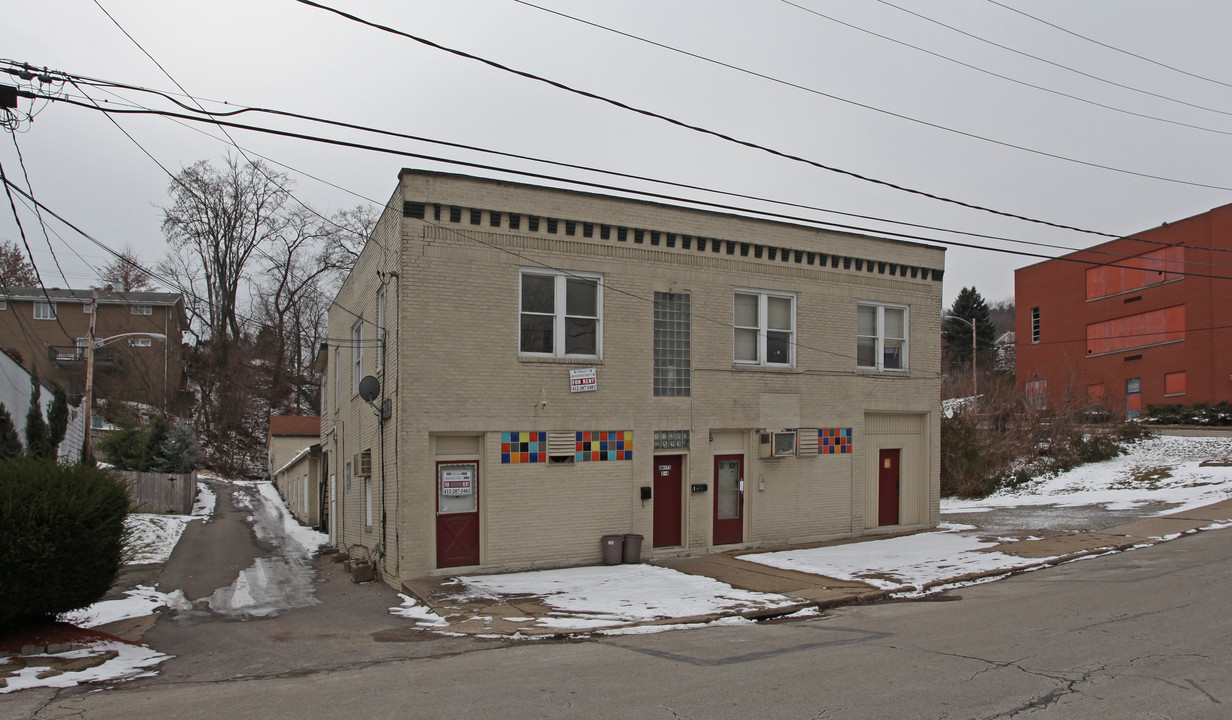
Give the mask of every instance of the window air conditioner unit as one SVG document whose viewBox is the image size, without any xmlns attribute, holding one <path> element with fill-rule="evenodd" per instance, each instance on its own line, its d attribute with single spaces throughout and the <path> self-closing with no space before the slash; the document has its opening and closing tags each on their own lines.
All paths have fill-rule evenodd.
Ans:
<svg viewBox="0 0 1232 720">
<path fill-rule="evenodd" d="M 788 457 L 796 455 L 796 430 L 765 430 L 760 432 L 759 457 L 763 459 L 767 458 Z"/>
<path fill-rule="evenodd" d="M 361 477 L 369 477 L 372 475 L 371 464 L 371 449 L 355 454 L 354 461 L 355 475 Z"/>
</svg>

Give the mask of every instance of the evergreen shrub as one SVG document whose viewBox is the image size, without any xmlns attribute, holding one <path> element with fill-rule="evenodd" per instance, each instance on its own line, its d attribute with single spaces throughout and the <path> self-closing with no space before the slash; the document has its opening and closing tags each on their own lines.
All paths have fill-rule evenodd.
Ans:
<svg viewBox="0 0 1232 720">
<path fill-rule="evenodd" d="M 124 521 L 129 508 L 129 498 L 123 480 L 113 472 L 83 465 L 61 465 L 46 459 L 24 456 L 0 461 L 0 545 L 6 556 L 0 567 L 0 633 L 48 621 L 59 614 L 86 607 L 102 598 L 115 581 L 121 566 L 125 535 Z"/>
</svg>

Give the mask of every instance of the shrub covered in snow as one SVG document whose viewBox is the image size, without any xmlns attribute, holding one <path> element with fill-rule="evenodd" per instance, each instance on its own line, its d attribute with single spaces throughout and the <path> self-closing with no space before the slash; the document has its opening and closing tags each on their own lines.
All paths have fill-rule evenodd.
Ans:
<svg viewBox="0 0 1232 720">
<path fill-rule="evenodd" d="M 70 466 L 26 456 L 0 461 L 0 545 L 6 556 L 0 567 L 0 632 L 50 619 L 59 614 L 87 606 L 101 599 L 114 582 L 120 568 L 129 498 L 122 480 L 112 472 L 83 465 Z"/>
</svg>

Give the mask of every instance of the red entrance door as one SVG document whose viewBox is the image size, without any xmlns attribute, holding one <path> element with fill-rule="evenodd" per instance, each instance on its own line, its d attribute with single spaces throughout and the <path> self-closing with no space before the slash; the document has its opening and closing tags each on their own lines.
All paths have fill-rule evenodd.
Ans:
<svg viewBox="0 0 1232 720">
<path fill-rule="evenodd" d="M 899 525 L 900 481 L 899 467 L 900 455 L 900 449 L 880 449 L 879 454 L 879 461 L 878 526 Z"/>
<path fill-rule="evenodd" d="M 437 564 L 439 568 L 473 565 L 479 564 L 478 462 L 437 462 L 438 481 L 436 542 Z"/>
<path fill-rule="evenodd" d="M 743 541 L 743 455 L 721 455 L 715 457 L 713 543 L 717 545 L 739 543 Z"/>
<path fill-rule="evenodd" d="M 653 547 L 672 547 L 682 545 L 682 502 L 683 480 L 682 472 L 683 458 L 678 456 L 654 456 L 655 473 L 653 487 Z"/>
</svg>

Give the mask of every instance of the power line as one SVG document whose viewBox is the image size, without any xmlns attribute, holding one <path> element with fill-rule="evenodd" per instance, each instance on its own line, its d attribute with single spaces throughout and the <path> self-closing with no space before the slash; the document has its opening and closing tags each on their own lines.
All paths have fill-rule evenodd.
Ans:
<svg viewBox="0 0 1232 720">
<path fill-rule="evenodd" d="M 1232 112 L 1211 108 L 1181 100 L 1157 93 L 1137 88 L 1082 71 L 1072 67 L 987 39 L 932 18 L 920 13 L 900 6 L 886 0 L 875 0 L 880 3 L 975 40 L 1007 51 L 1028 58 L 1113 86 L 1193 108 L 1227 116 L 1232 116 Z"/>
<path fill-rule="evenodd" d="M 679 127 L 820 169 L 885 187 L 970 209 L 1032 223 L 1061 229 L 1086 232 L 1074 227 L 999 210 L 917 189 L 908 187 L 816 161 L 689 123 L 652 111 L 635 107 L 608 97 L 572 87 L 526 71 L 517 70 L 488 59 L 463 51 L 451 48 L 397 29 L 366 20 L 355 15 L 309 0 L 295 0 L 302 4 L 332 13 L 351 21 L 425 45 L 457 56 L 476 61 L 497 69 L 548 85 L 584 97 L 602 102 L 618 108 L 663 121 Z M 1232 189 L 1210 186 L 1214 189 Z"/>
<path fill-rule="evenodd" d="M 1232 84 L 1185 70 L 1103 42 L 1061 26 L 1003 3 L 996 0 L 986 0 L 991 3 L 1017 14 L 1053 28 L 1069 35 L 1114 51 L 1184 75 L 1226 87 L 1232 88 Z"/>
</svg>

